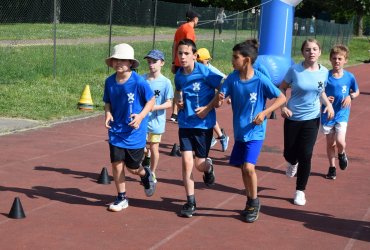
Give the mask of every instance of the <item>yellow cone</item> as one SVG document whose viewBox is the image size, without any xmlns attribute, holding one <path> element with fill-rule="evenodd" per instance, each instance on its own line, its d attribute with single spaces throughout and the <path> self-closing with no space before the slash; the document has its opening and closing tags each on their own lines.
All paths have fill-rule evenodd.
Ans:
<svg viewBox="0 0 370 250">
<path fill-rule="evenodd" d="M 93 108 L 93 103 L 90 91 L 90 89 L 89 85 L 86 85 L 83 91 L 79 101 L 78 104 L 78 108 L 81 110 L 92 110 Z"/>
</svg>

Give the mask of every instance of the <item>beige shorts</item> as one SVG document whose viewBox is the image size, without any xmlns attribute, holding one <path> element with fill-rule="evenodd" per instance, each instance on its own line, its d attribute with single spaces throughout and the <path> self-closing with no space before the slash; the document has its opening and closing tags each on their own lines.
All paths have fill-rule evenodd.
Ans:
<svg viewBox="0 0 370 250">
<path fill-rule="evenodd" d="M 162 142 L 161 141 L 162 134 L 159 134 L 147 133 L 147 142 L 158 143 Z"/>
<path fill-rule="evenodd" d="M 326 135 L 334 133 L 346 133 L 347 127 L 347 122 L 338 122 L 340 123 L 335 123 L 335 125 L 328 126 L 324 125 L 321 126 L 321 131 Z"/>
</svg>

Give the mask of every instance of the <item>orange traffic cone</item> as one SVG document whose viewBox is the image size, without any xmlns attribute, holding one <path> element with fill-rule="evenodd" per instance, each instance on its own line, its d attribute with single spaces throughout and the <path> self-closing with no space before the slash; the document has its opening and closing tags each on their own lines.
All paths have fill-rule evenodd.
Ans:
<svg viewBox="0 0 370 250">
<path fill-rule="evenodd" d="M 78 103 L 78 108 L 81 110 L 92 110 L 93 108 L 93 103 L 90 91 L 90 89 L 89 85 L 86 85 L 84 89 L 80 99 Z"/>
</svg>

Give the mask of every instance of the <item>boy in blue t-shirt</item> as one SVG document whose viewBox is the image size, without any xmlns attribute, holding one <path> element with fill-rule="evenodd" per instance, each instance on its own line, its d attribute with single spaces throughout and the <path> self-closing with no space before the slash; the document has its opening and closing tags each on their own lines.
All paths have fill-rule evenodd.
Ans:
<svg viewBox="0 0 370 250">
<path fill-rule="evenodd" d="M 348 60 L 349 50 L 345 45 L 335 45 L 330 52 L 330 59 L 332 66 L 332 70 L 329 71 L 328 81 L 325 88 L 325 92 L 334 109 L 335 115 L 332 120 L 328 120 L 324 112 L 321 116 L 322 131 L 326 135 L 327 149 L 327 155 L 329 162 L 329 169 L 326 178 L 329 179 L 336 179 L 335 154 L 335 147 L 337 148 L 338 152 L 339 167 L 344 171 L 348 165 L 348 159 L 345 152 L 346 144 L 345 138 L 346 136 L 347 126 L 350 114 L 351 101 L 359 95 L 359 90 L 357 82 L 353 74 L 343 69 Z"/>
<path fill-rule="evenodd" d="M 156 183 L 156 176 L 155 172 L 157 168 L 159 160 L 159 145 L 162 135 L 165 131 L 166 117 L 166 109 L 172 107 L 172 101 L 174 94 L 172 85 L 170 80 L 161 74 L 161 69 L 164 64 L 164 55 L 162 51 L 158 50 L 152 50 L 143 58 L 146 59 L 149 67 L 149 73 L 143 75 L 144 79 L 146 80 L 153 92 L 155 97 L 155 104 L 149 114 L 147 141 L 149 144 L 149 150 L 146 151 L 146 155 L 143 162 L 143 166 L 149 166 L 155 178 Z"/>
<path fill-rule="evenodd" d="M 146 141 L 147 123 L 148 119 L 147 115 L 154 105 L 155 101 L 152 91 L 144 79 L 133 70 L 137 68 L 139 63 L 134 57 L 134 49 L 129 45 L 124 43 L 115 45 L 112 56 L 105 60 L 107 65 L 113 68 L 116 72 L 105 80 L 105 84 L 103 100 L 105 103 L 105 126 L 108 130 L 109 140 L 110 155 L 112 166 L 113 175 L 118 195 L 115 201 L 109 205 L 109 210 L 114 211 L 120 211 L 128 207 L 128 200 L 126 196 L 125 175 L 125 166 L 131 174 L 139 175 L 144 186 L 144 191 L 147 196 L 153 196 L 155 189 L 155 185 L 153 176 L 150 167 L 141 167 Z"/>
<path fill-rule="evenodd" d="M 199 171 L 204 172 L 203 179 L 206 186 L 213 185 L 215 181 L 214 170 L 212 161 L 208 156 L 213 133 L 213 128 L 216 122 L 216 114 L 214 109 L 213 100 L 215 96 L 215 91 L 220 84 L 223 77 L 211 71 L 204 65 L 196 62 L 197 50 L 195 43 L 189 39 L 184 39 L 179 42 L 177 54 L 181 65 L 175 76 L 175 85 L 176 89 L 175 102 L 179 108 L 178 117 L 180 149 L 182 153 L 182 172 L 183 180 L 187 197 L 187 201 L 184 205 L 181 211 L 181 215 L 185 217 L 191 217 L 194 213 L 196 209 L 196 205 L 194 193 L 194 181 L 192 171 L 194 166 Z M 193 150 L 195 155 L 195 161 L 193 158 Z"/>
<path fill-rule="evenodd" d="M 234 137 L 235 143 L 230 158 L 230 164 L 241 167 L 243 182 L 245 187 L 247 199 L 246 206 L 242 214 L 246 222 L 252 223 L 258 219 L 260 207 L 260 203 L 257 194 L 257 177 L 255 167 L 259 155 L 265 138 L 266 126 L 267 122 L 266 115 L 278 108 L 285 103 L 286 98 L 274 84 L 263 74 L 253 68 L 253 64 L 257 56 L 257 46 L 247 42 L 242 42 L 233 47 L 232 65 L 235 70 L 226 78 L 220 90 L 219 97 L 219 105 L 222 105 L 224 99 L 230 96 L 233 113 L 233 121 Z M 276 98 L 276 100 L 266 109 L 266 100 Z"/>
</svg>

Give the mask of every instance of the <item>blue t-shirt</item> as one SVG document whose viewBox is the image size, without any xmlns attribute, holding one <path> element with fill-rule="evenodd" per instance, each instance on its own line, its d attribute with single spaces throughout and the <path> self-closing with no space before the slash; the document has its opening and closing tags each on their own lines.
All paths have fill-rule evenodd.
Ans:
<svg viewBox="0 0 370 250">
<path fill-rule="evenodd" d="M 334 96 L 334 101 L 332 104 L 335 114 L 334 118 L 331 120 L 327 120 L 327 114 L 323 113 L 321 116 L 321 123 L 325 125 L 331 126 L 337 123 L 342 122 L 348 122 L 350 113 L 350 107 L 344 108 L 342 106 L 342 102 L 350 93 L 350 89 L 355 93 L 358 89 L 358 85 L 356 80 L 353 74 L 345 70 L 343 72 L 343 76 L 339 78 L 335 78 L 332 74 L 332 70 L 330 70 L 327 84 L 325 88 L 325 92 L 327 96 Z M 324 109 L 324 106 L 321 108 Z"/>
<path fill-rule="evenodd" d="M 304 68 L 303 63 L 295 64 L 290 68 L 285 76 L 284 81 L 290 85 L 291 89 L 291 96 L 287 103 L 287 107 L 291 110 L 293 114 L 287 119 L 298 121 L 311 120 L 320 117 L 320 98 L 321 94 L 324 90 L 325 86 L 327 82 L 328 74 L 328 69 L 321 65 L 319 65 L 319 70 L 311 71 Z"/>
<path fill-rule="evenodd" d="M 146 80 L 153 92 L 155 97 L 155 105 L 160 105 L 164 103 L 169 99 L 173 99 L 174 95 L 173 88 L 170 80 L 161 74 L 156 79 L 148 80 L 148 74 L 144 74 L 143 77 Z M 148 116 L 149 116 L 148 125 L 148 132 L 155 134 L 161 134 L 165 132 L 166 116 L 166 109 L 157 110 L 149 113 Z"/>
<path fill-rule="evenodd" d="M 139 114 L 143 109 L 146 103 L 151 100 L 153 96 L 153 92 L 150 87 L 144 79 L 133 70 L 130 77 L 124 84 L 117 83 L 116 78 L 116 73 L 108 77 L 105 82 L 103 101 L 110 104 L 114 121 L 110 123 L 111 128 L 108 133 L 109 135 L 109 143 L 120 148 L 131 149 L 135 149 L 144 148 L 146 144 L 146 138 L 148 115 L 143 119 L 138 129 L 134 129 L 127 124 L 131 122 L 130 114 Z"/>
<path fill-rule="evenodd" d="M 204 65 L 196 62 L 193 70 L 190 74 L 184 75 L 182 67 L 178 70 L 175 76 L 175 85 L 177 91 L 182 91 L 182 96 L 184 104 L 184 108 L 178 111 L 178 120 L 179 128 L 193 128 L 208 129 L 213 128 L 216 122 L 216 116 L 214 108 L 211 110 L 203 120 L 196 115 L 195 109 L 199 107 L 205 106 L 215 97 L 215 90 L 220 84 L 223 78 L 219 75 L 210 70 Z"/>
<path fill-rule="evenodd" d="M 251 79 L 244 81 L 239 78 L 239 71 L 235 70 L 225 79 L 220 91 L 225 94 L 225 97 L 231 96 L 231 101 L 233 113 L 233 121 L 234 137 L 235 141 L 247 142 L 253 140 L 263 140 L 265 137 L 267 119 L 260 125 L 253 124 L 253 120 L 258 113 L 262 112 L 265 108 L 267 98 L 269 99 L 276 98 L 281 94 L 280 90 L 263 74 L 255 69 L 254 75 Z"/>
</svg>

